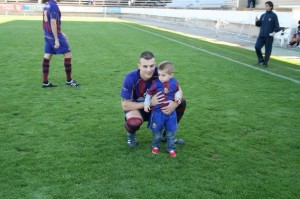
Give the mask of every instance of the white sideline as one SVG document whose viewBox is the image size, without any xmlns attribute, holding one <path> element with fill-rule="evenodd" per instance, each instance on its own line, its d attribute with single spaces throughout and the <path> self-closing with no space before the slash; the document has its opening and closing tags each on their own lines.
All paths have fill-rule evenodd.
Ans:
<svg viewBox="0 0 300 199">
<path fill-rule="evenodd" d="M 166 37 L 159 34 L 136 27 L 128 24 L 122 23 L 120 24 L 127 26 L 128 26 L 135 29 L 160 37 L 174 42 L 200 51 L 216 56 L 242 65 L 253 69 L 262 72 L 266 73 L 270 75 L 284 79 L 295 83 L 300 84 L 300 81 L 295 79 L 290 78 L 282 75 L 259 68 L 253 66 L 239 61 L 233 59 L 207 50 L 197 47 L 181 42 L 177 40 Z"/>
</svg>

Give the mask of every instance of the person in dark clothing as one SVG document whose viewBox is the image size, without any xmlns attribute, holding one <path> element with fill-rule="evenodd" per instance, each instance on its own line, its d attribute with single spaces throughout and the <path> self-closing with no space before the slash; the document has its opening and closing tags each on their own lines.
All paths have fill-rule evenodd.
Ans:
<svg viewBox="0 0 300 199">
<path fill-rule="evenodd" d="M 293 47 L 295 43 L 296 44 L 298 44 L 295 46 L 299 46 L 300 38 L 300 21 L 299 19 L 298 24 L 299 26 L 297 27 L 295 35 L 294 33 L 288 45 L 288 47 Z"/>
<path fill-rule="evenodd" d="M 247 8 L 255 8 L 255 0 L 248 0 Z"/>
<path fill-rule="evenodd" d="M 274 6 L 272 2 L 268 0 L 265 4 L 265 8 L 266 12 L 258 19 L 256 16 L 256 20 L 255 25 L 261 28 L 255 45 L 256 54 L 258 58 L 258 64 L 263 64 L 264 67 L 268 67 L 268 62 L 270 58 L 272 50 L 272 46 L 274 38 L 275 33 L 281 30 L 280 29 L 280 28 L 277 15 L 272 11 Z M 263 57 L 262 52 L 261 50 L 264 45 L 265 47 L 265 57 Z"/>
</svg>

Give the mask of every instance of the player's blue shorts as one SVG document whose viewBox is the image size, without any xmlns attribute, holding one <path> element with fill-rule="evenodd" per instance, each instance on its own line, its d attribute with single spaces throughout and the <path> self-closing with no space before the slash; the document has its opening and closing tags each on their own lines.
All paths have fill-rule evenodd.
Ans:
<svg viewBox="0 0 300 199">
<path fill-rule="evenodd" d="M 58 37 L 60 45 L 60 47 L 58 48 L 54 48 L 55 42 L 55 41 L 52 35 L 46 34 L 44 36 L 45 43 L 44 48 L 44 52 L 48 54 L 65 54 L 71 52 L 69 45 L 65 37 L 60 33 L 58 33 Z"/>
<path fill-rule="evenodd" d="M 166 115 L 160 110 L 162 109 L 156 109 L 152 111 L 151 110 L 151 114 L 148 125 L 148 128 L 150 128 L 152 132 L 162 132 L 162 131 L 165 126 L 165 130 L 171 132 L 176 132 L 178 128 L 177 123 L 177 118 L 176 111 L 173 111 L 170 115 Z"/>
</svg>

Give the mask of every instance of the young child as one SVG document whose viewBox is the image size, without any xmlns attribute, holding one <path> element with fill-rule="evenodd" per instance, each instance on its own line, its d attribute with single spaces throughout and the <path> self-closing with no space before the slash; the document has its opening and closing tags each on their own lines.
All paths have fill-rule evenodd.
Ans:
<svg viewBox="0 0 300 199">
<path fill-rule="evenodd" d="M 166 131 L 167 145 L 167 150 L 171 157 L 176 157 L 175 134 L 177 130 L 177 120 L 176 111 L 173 111 L 171 114 L 167 115 L 162 112 L 161 107 L 168 105 L 168 101 L 171 100 L 176 102 L 180 105 L 182 96 L 179 90 L 179 86 L 177 80 L 173 78 L 174 74 L 174 66 L 170 61 L 165 61 L 160 63 L 158 67 L 158 79 L 154 80 L 151 86 L 147 91 L 147 94 L 144 103 L 144 108 L 145 112 L 149 112 L 151 109 L 151 114 L 148 126 L 151 130 L 153 134 L 152 145 L 152 153 L 157 154 L 159 153 L 160 141 L 162 133 L 164 127 Z M 162 92 L 164 95 L 164 102 L 161 103 L 153 107 L 150 107 L 151 96 L 152 96 L 158 92 Z"/>
</svg>

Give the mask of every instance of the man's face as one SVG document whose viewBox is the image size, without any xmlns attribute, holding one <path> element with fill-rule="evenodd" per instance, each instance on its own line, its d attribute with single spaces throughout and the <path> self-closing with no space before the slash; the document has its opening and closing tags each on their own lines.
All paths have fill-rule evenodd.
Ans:
<svg viewBox="0 0 300 199">
<path fill-rule="evenodd" d="M 140 69 L 140 75 L 143 80 L 147 81 L 152 78 L 153 75 L 155 70 L 155 59 L 153 58 L 149 60 L 147 60 L 143 58 L 141 58 L 138 64 L 138 69 Z"/>
<path fill-rule="evenodd" d="M 272 7 L 268 4 L 265 4 L 265 10 L 268 11 L 266 12 L 271 11 Z"/>
</svg>

